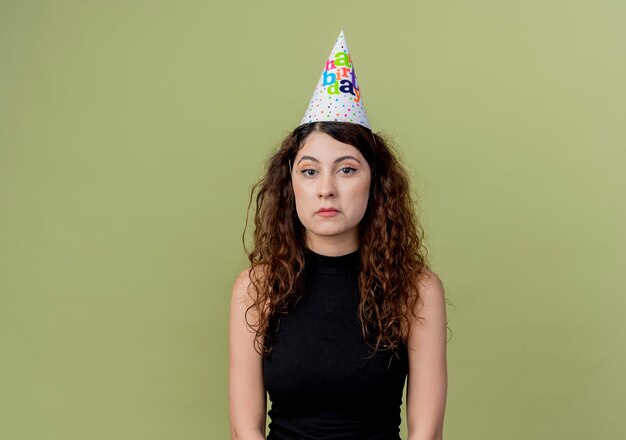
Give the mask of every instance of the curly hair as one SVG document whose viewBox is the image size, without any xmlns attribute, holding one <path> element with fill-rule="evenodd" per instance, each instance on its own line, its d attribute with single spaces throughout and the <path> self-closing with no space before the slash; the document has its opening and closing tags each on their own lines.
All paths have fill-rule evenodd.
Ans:
<svg viewBox="0 0 626 440">
<path fill-rule="evenodd" d="M 285 138 L 280 147 L 269 159 L 265 174 L 252 188 L 248 209 L 256 202 L 254 218 L 253 248 L 247 253 L 250 264 L 250 289 L 254 289 L 253 300 L 246 312 L 246 323 L 255 333 L 255 349 L 261 354 L 269 354 L 275 330 L 271 319 L 289 311 L 302 295 L 305 264 L 305 230 L 296 213 L 295 198 L 291 182 L 291 165 L 309 135 L 319 131 L 357 148 L 369 164 L 371 171 L 370 193 L 367 208 L 358 228 L 360 263 L 359 283 L 360 297 L 358 312 L 364 337 L 371 349 L 396 351 L 405 341 L 405 331 L 408 327 L 409 314 L 416 316 L 416 305 L 421 299 L 416 279 L 428 266 L 423 239 L 424 233 L 415 212 L 407 173 L 384 138 L 361 125 L 344 122 L 323 122 L 306 123 L 298 127 Z M 248 319 L 249 310 L 256 312 L 257 318 L 252 324 Z M 247 217 L 243 242 L 248 225 Z"/>
</svg>

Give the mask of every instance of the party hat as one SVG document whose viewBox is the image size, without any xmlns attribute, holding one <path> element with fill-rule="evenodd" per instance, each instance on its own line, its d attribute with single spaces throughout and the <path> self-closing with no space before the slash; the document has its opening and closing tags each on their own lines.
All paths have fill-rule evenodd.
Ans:
<svg viewBox="0 0 626 440">
<path fill-rule="evenodd" d="M 343 32 L 342 30 L 326 62 L 318 83 L 314 91 L 313 96 L 301 122 L 303 124 L 318 121 L 334 121 L 355 123 L 371 129 L 364 106 L 354 67 Z"/>
</svg>

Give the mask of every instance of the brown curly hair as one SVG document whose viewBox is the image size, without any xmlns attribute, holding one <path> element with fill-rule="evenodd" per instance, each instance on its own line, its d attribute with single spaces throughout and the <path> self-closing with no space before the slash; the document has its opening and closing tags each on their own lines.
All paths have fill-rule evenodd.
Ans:
<svg viewBox="0 0 626 440">
<path fill-rule="evenodd" d="M 339 141 L 357 147 L 371 168 L 370 194 L 366 211 L 358 227 L 360 262 L 359 287 L 361 296 L 358 311 L 364 337 L 373 350 L 397 350 L 404 342 L 410 313 L 416 316 L 416 304 L 420 299 L 417 278 L 428 266 L 423 239 L 424 233 L 416 215 L 407 174 L 383 136 L 357 124 L 325 121 L 305 124 L 298 127 L 284 139 L 279 149 L 269 159 L 265 174 L 251 190 L 248 214 L 254 199 L 256 203 L 254 219 L 253 248 L 247 252 L 250 265 L 250 288 L 254 289 L 253 301 L 246 311 L 246 323 L 255 333 L 255 348 L 261 355 L 271 352 L 271 342 L 276 330 L 272 323 L 272 318 L 289 311 L 302 294 L 304 273 L 305 231 L 296 213 L 294 194 L 291 183 L 291 165 L 308 136 L 320 131 Z M 257 313 L 256 322 L 250 323 L 247 316 L 251 309 Z M 249 222 L 247 217 L 243 240 L 245 245 L 245 233 Z"/>
</svg>

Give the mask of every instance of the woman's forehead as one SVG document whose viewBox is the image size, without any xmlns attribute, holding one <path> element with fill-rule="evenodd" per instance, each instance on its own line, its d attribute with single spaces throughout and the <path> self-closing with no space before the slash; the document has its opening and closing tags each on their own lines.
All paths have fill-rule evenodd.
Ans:
<svg viewBox="0 0 626 440">
<path fill-rule="evenodd" d="M 307 137 L 296 156 L 296 160 L 303 156 L 311 156 L 320 160 L 327 159 L 333 160 L 337 157 L 352 155 L 359 159 L 363 159 L 363 157 L 357 148 L 352 145 L 338 141 L 329 135 L 320 132 L 316 132 Z"/>
</svg>

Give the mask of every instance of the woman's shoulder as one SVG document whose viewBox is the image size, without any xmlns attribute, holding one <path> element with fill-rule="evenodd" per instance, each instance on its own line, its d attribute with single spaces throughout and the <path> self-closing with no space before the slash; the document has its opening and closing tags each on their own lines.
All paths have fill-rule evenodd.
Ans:
<svg viewBox="0 0 626 440">
<path fill-rule="evenodd" d="M 246 288 L 250 285 L 251 281 L 251 275 L 252 271 L 250 267 L 247 267 L 239 272 L 235 277 L 233 285 L 233 289 L 241 290 L 241 288 Z"/>
<path fill-rule="evenodd" d="M 247 302 L 251 300 L 256 301 L 256 293 L 255 284 L 261 282 L 264 275 L 265 271 L 263 266 L 255 266 L 254 268 L 248 267 L 239 272 L 235 278 L 232 290 L 233 297 L 241 301 Z"/>
<path fill-rule="evenodd" d="M 425 266 L 416 276 L 415 285 L 415 291 L 414 291 L 418 298 L 417 305 L 418 309 L 427 308 L 433 304 L 440 303 L 445 301 L 445 291 L 443 283 L 439 275 L 431 269 Z"/>
<path fill-rule="evenodd" d="M 443 283 L 439 275 L 431 269 L 425 266 L 424 266 L 421 271 L 417 274 L 416 279 L 416 283 L 419 289 L 423 289 L 431 292 L 435 292 L 443 289 Z"/>
</svg>

